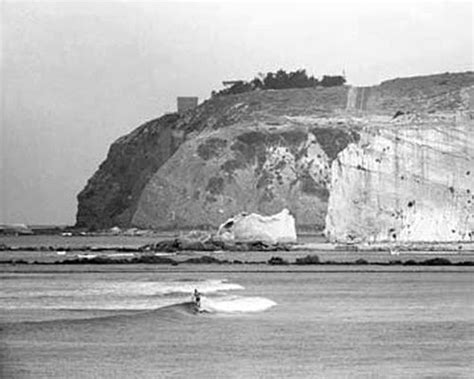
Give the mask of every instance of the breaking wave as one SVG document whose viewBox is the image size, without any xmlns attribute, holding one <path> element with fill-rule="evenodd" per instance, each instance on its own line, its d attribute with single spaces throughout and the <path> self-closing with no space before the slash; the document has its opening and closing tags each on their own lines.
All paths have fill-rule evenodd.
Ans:
<svg viewBox="0 0 474 379">
<path fill-rule="evenodd" d="M 159 289 L 156 288 L 157 292 L 154 294 L 160 294 L 164 295 L 169 294 L 179 294 L 177 293 L 189 294 L 197 288 L 198 288 L 200 293 L 209 294 L 216 293 L 222 291 L 241 290 L 245 288 L 238 284 L 234 283 L 230 283 L 225 280 L 209 280 L 201 281 L 189 280 L 184 281 L 182 280 L 180 281 L 172 282 L 168 282 L 161 285 Z"/>
<path fill-rule="evenodd" d="M 275 305 L 274 301 L 261 297 L 250 297 L 230 295 L 230 291 L 240 291 L 244 289 L 242 285 L 230 282 L 224 279 L 208 279 L 204 280 L 188 279 L 161 281 L 143 281 L 97 280 L 93 281 L 59 280 L 55 278 L 51 278 L 41 283 L 35 280 L 20 287 L 14 286 L 10 288 L 0 288 L 0 307 L 6 310 L 11 309 L 24 310 L 87 311 L 158 311 L 166 309 L 169 313 L 170 308 L 175 311 L 184 307 L 188 311 L 198 312 L 190 299 L 195 288 L 202 294 L 200 310 L 209 313 L 245 313 L 265 311 Z"/>
<path fill-rule="evenodd" d="M 203 311 L 210 313 L 245 313 L 262 312 L 276 305 L 276 303 L 269 299 L 261 297 L 251 297 L 231 296 L 218 298 L 210 298 L 204 297 L 201 301 L 201 307 Z"/>
<path fill-rule="evenodd" d="M 102 297 L 111 296 L 131 297 L 136 296 L 164 296 L 184 294 L 182 295 L 190 295 L 197 287 L 201 293 L 208 294 L 218 293 L 222 291 L 241 290 L 245 287 L 235 283 L 230 283 L 225 280 L 191 280 L 169 281 L 108 281 L 102 280 L 77 282 L 73 281 L 65 283 L 57 282 L 51 280 L 47 285 L 41 286 L 37 283 L 32 281 L 29 285 L 19 289 L 15 289 L 11 291 L 0 289 L 0 305 L 3 299 L 12 297 L 19 298 L 28 298 L 33 299 L 39 297 L 45 298 L 50 297 L 58 298 L 63 297 L 91 297 L 98 296 Z"/>
<path fill-rule="evenodd" d="M 262 297 L 225 296 L 221 297 L 213 298 L 202 297 L 201 301 L 201 306 L 199 310 L 196 307 L 194 303 L 190 301 L 167 306 L 151 311 L 157 316 L 162 317 L 165 315 L 176 315 L 176 316 L 188 314 L 188 315 L 213 314 L 237 314 L 261 312 L 269 309 L 277 304 L 277 303 L 269 299 Z"/>
</svg>

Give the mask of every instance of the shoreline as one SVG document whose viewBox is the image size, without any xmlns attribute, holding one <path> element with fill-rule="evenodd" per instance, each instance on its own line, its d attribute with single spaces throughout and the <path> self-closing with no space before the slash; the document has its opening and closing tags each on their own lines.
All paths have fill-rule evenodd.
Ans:
<svg viewBox="0 0 474 379">
<path fill-rule="evenodd" d="M 421 260 L 407 259 L 403 260 L 399 259 L 386 261 L 369 261 L 363 258 L 358 258 L 354 260 L 339 261 L 335 260 L 320 260 L 319 256 L 315 254 L 310 254 L 303 257 L 297 257 L 292 261 L 283 258 L 279 256 L 273 256 L 267 260 L 239 260 L 219 259 L 210 255 L 201 255 L 185 259 L 181 258 L 177 255 L 172 258 L 168 256 L 160 256 L 149 254 L 145 254 L 126 258 L 122 257 L 100 256 L 96 255 L 86 256 L 77 256 L 59 260 L 49 261 L 28 261 L 24 259 L 18 259 L 0 260 L 0 265 L 112 265 L 133 265 L 137 264 L 166 265 L 174 266 L 183 265 L 256 265 L 279 266 L 375 266 L 474 266 L 474 260 L 462 260 L 454 262 L 444 257 L 437 257 Z"/>
<path fill-rule="evenodd" d="M 443 242 L 375 243 L 344 244 L 330 243 L 319 235 L 300 235 L 296 244 L 232 243 L 209 240 L 201 241 L 197 239 L 192 240 L 181 237 L 166 235 L 152 237 L 122 236 L 69 237 L 50 235 L 48 236 L 28 236 L 0 238 L 0 264 L 13 266 L 18 265 L 125 265 L 129 264 L 160 265 L 176 266 L 185 264 L 200 265 L 257 265 L 280 266 L 312 265 L 325 266 L 331 265 L 342 266 L 356 266 L 360 265 L 373 266 L 469 266 L 474 265 L 474 242 Z"/>
<path fill-rule="evenodd" d="M 134 245 L 115 244 L 109 245 L 104 245 L 86 244 L 73 246 L 75 244 L 53 245 L 8 245 L 0 242 L 0 252 L 5 251 L 9 251 L 52 252 L 57 251 L 98 252 L 122 252 L 126 253 L 163 252 L 200 251 L 204 252 L 211 251 L 272 251 L 291 251 L 298 252 L 313 251 L 317 252 L 336 251 L 359 252 L 387 252 L 395 256 L 402 252 L 433 253 L 443 252 L 448 254 L 461 253 L 474 253 L 474 242 L 410 242 L 397 244 L 391 243 L 374 243 L 344 244 L 325 242 L 313 242 L 290 244 L 267 244 L 258 242 L 252 243 L 235 243 L 229 244 L 213 245 L 208 249 L 197 249 L 179 245 L 169 246 L 177 240 L 158 240 L 156 244 Z"/>
</svg>

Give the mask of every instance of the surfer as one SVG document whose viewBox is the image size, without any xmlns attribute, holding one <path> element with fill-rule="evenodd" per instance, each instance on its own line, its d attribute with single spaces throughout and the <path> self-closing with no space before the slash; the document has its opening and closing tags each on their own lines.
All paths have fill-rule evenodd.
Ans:
<svg viewBox="0 0 474 379">
<path fill-rule="evenodd" d="M 201 305 L 201 295 L 197 289 L 194 290 L 194 294 L 193 296 L 194 302 L 197 308 L 199 309 Z"/>
</svg>

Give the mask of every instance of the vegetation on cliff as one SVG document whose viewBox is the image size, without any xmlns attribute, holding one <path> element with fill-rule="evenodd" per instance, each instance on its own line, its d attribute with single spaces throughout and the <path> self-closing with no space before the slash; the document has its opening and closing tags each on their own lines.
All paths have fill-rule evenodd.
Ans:
<svg viewBox="0 0 474 379">
<path fill-rule="evenodd" d="M 229 87 L 217 92 L 213 91 L 211 96 L 221 96 L 248 92 L 256 90 L 277 89 L 304 88 L 321 86 L 326 87 L 340 86 L 345 84 L 346 80 L 344 76 L 335 75 L 335 76 L 324 75 L 321 80 L 307 74 L 305 69 L 301 69 L 294 71 L 287 72 L 281 69 L 274 73 L 269 71 L 267 74 L 261 74 L 250 81 L 238 81 Z"/>
</svg>

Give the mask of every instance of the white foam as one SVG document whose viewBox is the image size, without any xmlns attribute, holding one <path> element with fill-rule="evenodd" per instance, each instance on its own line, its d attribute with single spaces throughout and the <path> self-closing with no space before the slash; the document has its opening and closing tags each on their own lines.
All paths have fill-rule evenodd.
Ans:
<svg viewBox="0 0 474 379">
<path fill-rule="evenodd" d="M 208 312 L 215 313 L 247 313 L 264 311 L 276 305 L 275 302 L 269 299 L 261 297 L 250 297 L 228 296 L 230 297 L 216 298 L 212 298 L 203 297 L 201 300 L 201 309 Z"/>
<path fill-rule="evenodd" d="M 197 281 L 175 282 L 167 282 L 162 284 L 160 288 L 156 287 L 157 293 L 163 294 L 178 293 L 182 293 L 191 294 L 196 288 L 201 293 L 207 294 L 216 293 L 220 291 L 241 290 L 245 288 L 238 284 L 234 283 L 230 283 L 224 280 L 206 280 L 204 281 Z"/>
<path fill-rule="evenodd" d="M 225 280 L 207 280 L 201 281 L 197 280 L 187 281 L 108 281 L 101 280 L 97 281 L 83 281 L 77 282 L 73 281 L 65 283 L 51 281 L 41 288 L 33 282 L 29 283 L 28 287 L 24 286 L 23 291 L 14 291 L 14 297 L 59 296 L 104 296 L 108 295 L 127 296 L 146 296 L 176 294 L 182 293 L 191 295 L 194 289 L 198 289 L 201 293 L 207 294 L 216 293 L 220 291 L 242 290 L 244 287 L 235 283 L 230 283 Z M 10 297 L 12 293 L 4 293 L 0 288 L 0 299 L 5 296 Z"/>
<path fill-rule="evenodd" d="M 133 281 L 105 280 L 61 281 L 53 279 L 39 284 L 35 281 L 31 281 L 23 285 L 21 289 L 15 287 L 9 288 L 0 287 L 0 308 L 7 309 L 28 309 L 32 308 L 43 309 L 154 309 L 187 301 L 195 289 L 206 295 L 235 290 L 240 290 L 245 288 L 238 284 L 216 279 L 207 280 L 171 281 Z"/>
</svg>

